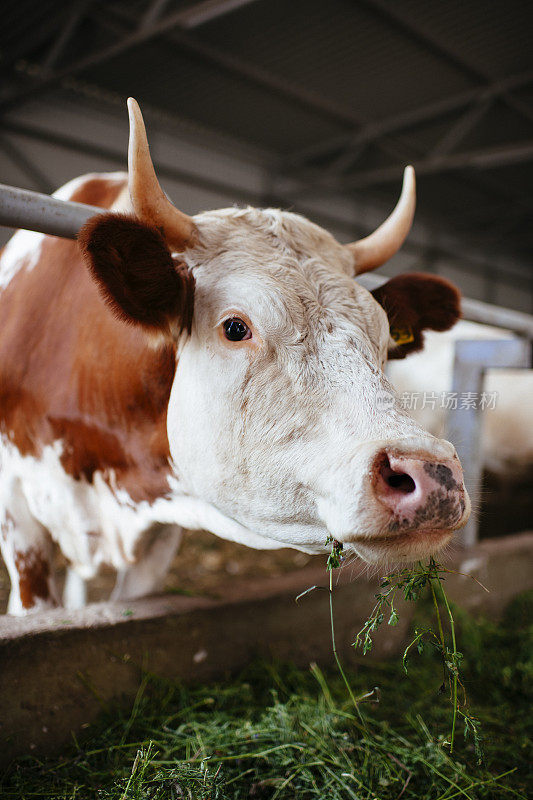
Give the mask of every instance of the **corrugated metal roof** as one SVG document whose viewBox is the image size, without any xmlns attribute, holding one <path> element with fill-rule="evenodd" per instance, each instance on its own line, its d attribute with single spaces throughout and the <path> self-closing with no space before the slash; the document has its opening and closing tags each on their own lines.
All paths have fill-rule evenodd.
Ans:
<svg viewBox="0 0 533 800">
<path fill-rule="evenodd" d="M 497 78 L 531 68 L 531 39 L 533 28 L 533 7 L 529 0 L 513 0 L 509 2 L 487 2 L 483 0 L 448 0 L 444 2 L 429 2 L 425 0 L 383 0 L 384 4 L 402 15 L 405 19 L 416 22 L 417 29 L 476 71 L 488 77 Z"/>
<path fill-rule="evenodd" d="M 215 45 L 223 47 L 295 84 L 303 86 L 311 85 L 317 91 L 356 111 L 368 120 L 377 118 L 432 100 L 438 92 L 435 80 L 437 74 L 441 92 L 456 92 L 472 86 L 472 82 L 454 67 L 443 63 L 418 44 L 402 37 L 393 29 L 384 31 L 382 21 L 366 8 L 355 3 L 336 1 L 325 3 L 320 0 L 274 0 L 273 3 L 254 3 L 240 13 L 241 21 L 225 17 L 212 23 L 202 31 L 202 37 Z"/>
<path fill-rule="evenodd" d="M 363 192 L 390 205 L 397 193 L 399 179 L 378 177 L 377 171 L 413 160 L 424 164 L 419 180 L 422 215 L 436 218 L 442 214 L 457 231 L 469 229 L 492 247 L 497 238 L 497 215 L 506 212 L 498 245 L 523 257 L 530 256 L 533 164 L 533 5 L 523 0 L 428 2 L 424 0 L 257 0 L 242 4 L 191 30 L 171 29 L 132 46 L 94 66 L 75 72 L 77 78 L 104 91 L 126 96 L 132 93 L 155 108 L 232 137 L 237 148 L 240 141 L 269 152 L 283 169 L 319 186 L 325 174 L 337 181 L 339 189 L 359 197 L 360 190 L 348 188 L 356 177 L 376 170 L 376 179 Z M 88 55 L 104 50 L 139 30 L 148 13 L 156 8 L 152 0 L 97 0 L 82 7 L 53 0 L 4 0 L 0 64 L 9 94 L 31 85 L 28 66 L 12 70 L 12 58 L 23 58 L 31 67 L 41 64 L 72 13 L 81 8 L 81 20 L 65 44 L 55 68 L 60 70 Z M 530 70 L 530 82 L 496 98 L 468 125 L 476 100 L 472 93 L 502 79 Z M 451 155 L 494 151 L 493 166 L 475 170 L 466 163 L 435 162 L 435 154 L 447 146 Z M 192 0 L 163 3 L 163 18 L 196 4 Z M 449 110 L 436 113 L 435 106 L 466 93 L 472 102 L 452 102 Z M 372 137 L 373 124 L 385 125 L 386 136 Z M 450 144 L 450 135 L 464 127 L 463 134 Z M 409 121 L 396 118 L 407 113 L 417 115 Z M 42 90 L 51 91 L 65 85 L 59 82 Z M 357 141 L 351 158 L 350 139 Z"/>
</svg>

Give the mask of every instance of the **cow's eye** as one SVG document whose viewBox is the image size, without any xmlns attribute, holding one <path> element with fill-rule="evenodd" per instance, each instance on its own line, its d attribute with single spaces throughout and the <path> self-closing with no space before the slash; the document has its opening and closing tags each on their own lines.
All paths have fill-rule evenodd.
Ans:
<svg viewBox="0 0 533 800">
<path fill-rule="evenodd" d="M 251 338 L 252 334 L 250 329 L 243 320 L 237 317 L 231 317 L 224 322 L 223 325 L 225 336 L 229 341 L 243 341 Z"/>
</svg>

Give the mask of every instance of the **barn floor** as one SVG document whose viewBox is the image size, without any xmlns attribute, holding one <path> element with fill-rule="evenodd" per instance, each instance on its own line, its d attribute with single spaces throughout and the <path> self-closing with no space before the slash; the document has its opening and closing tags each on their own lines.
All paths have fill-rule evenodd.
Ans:
<svg viewBox="0 0 533 800">
<path fill-rule="evenodd" d="M 482 723 L 486 764 L 479 766 L 473 741 L 459 733 L 453 760 L 442 745 L 450 729 L 451 708 L 447 694 L 438 692 L 442 675 L 438 659 L 428 649 L 411 661 L 408 676 L 403 673 L 400 657 L 368 666 L 361 661 L 357 672 L 349 671 L 349 680 L 357 696 L 379 685 L 381 702 L 360 704 L 362 718 L 356 715 L 346 689 L 335 670 L 300 670 L 285 664 L 261 662 L 249 667 L 236 679 L 187 688 L 175 681 L 146 676 L 132 704 L 114 703 L 55 759 L 42 760 L 28 756 L 12 764 L 0 785 L 4 799 L 38 797 L 116 800 L 127 798 L 189 798 L 193 800 L 240 800 L 245 798 L 297 800 L 394 800 L 439 800 L 463 797 L 478 800 L 502 800 L 505 796 L 525 799 L 532 788 L 530 766 L 533 760 L 528 732 L 533 668 L 532 592 L 514 599 L 497 625 L 491 619 L 460 615 L 459 645 L 464 654 L 464 671 L 472 712 Z M 424 609 L 416 622 L 424 624 Z"/>
</svg>

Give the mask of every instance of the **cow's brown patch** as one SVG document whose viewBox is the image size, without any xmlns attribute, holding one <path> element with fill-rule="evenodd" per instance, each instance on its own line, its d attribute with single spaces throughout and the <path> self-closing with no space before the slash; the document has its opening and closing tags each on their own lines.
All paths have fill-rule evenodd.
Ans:
<svg viewBox="0 0 533 800">
<path fill-rule="evenodd" d="M 423 465 L 424 471 L 437 483 L 449 491 L 457 490 L 462 491 L 462 486 L 454 479 L 452 471 L 450 468 L 443 464 L 437 464 L 426 462 Z"/>
<path fill-rule="evenodd" d="M 63 447 L 60 460 L 65 471 L 76 479 L 84 478 L 91 482 L 95 471 L 101 469 L 104 463 L 108 469 L 119 470 L 125 470 L 129 464 L 128 455 L 115 432 L 110 432 L 80 420 L 74 420 L 62 418 L 50 418 L 50 423 L 55 438 L 61 441 Z"/>
<path fill-rule="evenodd" d="M 103 208 L 109 208 L 118 198 L 120 194 L 127 184 L 127 179 L 114 181 L 105 179 L 100 177 L 87 178 L 70 196 L 71 201 L 90 205 Z"/>
<path fill-rule="evenodd" d="M 169 339 L 156 348 L 140 328 L 120 322 L 102 299 L 84 263 L 77 243 L 44 236 L 38 264 L 31 270 L 20 269 L 0 295 L 0 429 L 23 454 L 39 456 L 43 446 L 60 439 L 63 443 L 62 465 L 74 478 L 91 480 L 95 470 L 101 470 L 106 478 L 113 469 L 117 485 L 125 488 L 134 501 L 152 500 L 168 492 L 169 452 L 166 430 L 166 412 L 175 370 L 175 345 Z M 90 201 L 97 206 L 96 185 L 93 180 Z M 102 192 L 109 198 L 110 187 L 101 179 Z"/>
<path fill-rule="evenodd" d="M 399 533 L 406 531 L 422 533 L 429 529 L 452 529 L 458 524 L 463 515 L 465 507 L 464 497 L 456 494 L 451 494 L 441 489 L 429 493 L 424 504 L 417 509 L 412 518 L 408 517 L 395 516 L 388 526 L 388 532 L 393 533 Z"/>
<path fill-rule="evenodd" d="M 409 340 L 397 346 L 389 352 L 389 358 L 394 359 L 403 358 L 411 353 L 422 349 L 424 341 L 423 334 L 424 329 L 444 331 L 452 327 L 461 316 L 460 291 L 448 281 L 440 277 L 421 273 L 409 273 L 393 278 L 372 292 L 374 297 L 386 311 L 391 328 L 410 332 Z"/>
<path fill-rule="evenodd" d="M 38 549 L 34 548 L 30 548 L 22 552 L 15 551 L 14 558 L 15 566 L 19 576 L 19 588 L 21 603 L 24 609 L 31 609 L 35 604 L 36 599 L 51 600 L 49 586 L 50 566 L 48 560 L 44 558 Z"/>
</svg>

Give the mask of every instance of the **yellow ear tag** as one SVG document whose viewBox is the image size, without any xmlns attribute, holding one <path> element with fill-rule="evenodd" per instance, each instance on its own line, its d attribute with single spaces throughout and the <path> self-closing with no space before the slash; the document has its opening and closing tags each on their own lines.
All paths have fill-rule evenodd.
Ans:
<svg viewBox="0 0 533 800">
<path fill-rule="evenodd" d="M 409 343 L 413 341 L 415 337 L 411 328 L 409 327 L 402 328 L 398 327 L 390 327 L 390 335 L 397 345 L 401 345 Z"/>
</svg>

